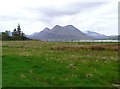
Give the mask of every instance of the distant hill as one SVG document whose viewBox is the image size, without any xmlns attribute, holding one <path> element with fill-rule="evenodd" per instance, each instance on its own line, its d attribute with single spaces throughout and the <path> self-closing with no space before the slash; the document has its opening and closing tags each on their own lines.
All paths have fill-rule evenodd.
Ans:
<svg viewBox="0 0 120 89">
<path fill-rule="evenodd" d="M 103 34 L 100 34 L 96 32 L 88 31 L 87 31 L 83 33 L 86 34 L 86 35 L 94 38 L 95 39 L 108 39 L 110 37 Z"/>
<path fill-rule="evenodd" d="M 36 33 L 33 34 L 28 36 L 29 38 L 34 39 L 46 41 L 66 41 L 79 40 L 83 39 L 84 40 L 93 39 L 93 38 L 88 36 L 72 25 L 62 26 L 57 25 L 51 29 L 47 28 L 46 27 L 43 31 Z"/>
<path fill-rule="evenodd" d="M 120 35 L 116 36 L 112 36 L 108 39 L 115 40 L 120 40 Z"/>
</svg>

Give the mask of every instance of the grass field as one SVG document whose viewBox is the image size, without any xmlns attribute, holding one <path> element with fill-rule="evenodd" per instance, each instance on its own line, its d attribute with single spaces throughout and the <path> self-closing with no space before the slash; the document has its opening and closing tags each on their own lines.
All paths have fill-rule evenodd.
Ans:
<svg viewBox="0 0 120 89">
<path fill-rule="evenodd" d="M 3 68 L 2 72 L 3 76 L 3 87 L 66 87 L 64 86 L 71 87 L 78 87 L 76 86 L 83 87 L 113 87 L 118 86 L 119 83 L 120 85 L 120 81 L 118 79 L 118 49 L 118 43 L 76 43 L 70 43 L 66 42 L 62 43 L 58 42 L 51 42 L 31 41 L 3 41 L 2 44 L 2 52 L 3 50 L 2 58 Z"/>
</svg>

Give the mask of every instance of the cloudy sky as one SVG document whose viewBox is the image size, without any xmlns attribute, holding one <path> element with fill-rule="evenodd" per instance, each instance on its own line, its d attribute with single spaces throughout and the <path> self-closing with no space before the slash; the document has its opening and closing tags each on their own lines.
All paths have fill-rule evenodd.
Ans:
<svg viewBox="0 0 120 89">
<path fill-rule="evenodd" d="M 102 34 L 109 35 L 117 35 L 118 33 L 118 1 L 120 0 L 0 0 L 0 31 L 10 30 L 11 32 L 16 27 L 18 23 L 20 23 L 22 31 L 26 34 L 28 35 L 33 33 L 35 32 L 39 32 L 45 28 L 45 27 L 52 28 L 56 25 L 64 26 L 67 25 L 73 25 L 82 31 L 93 31 L 98 32 Z"/>
</svg>

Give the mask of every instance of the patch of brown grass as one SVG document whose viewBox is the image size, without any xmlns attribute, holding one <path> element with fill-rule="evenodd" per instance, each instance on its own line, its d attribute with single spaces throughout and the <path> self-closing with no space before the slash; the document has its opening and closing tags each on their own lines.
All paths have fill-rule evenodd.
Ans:
<svg viewBox="0 0 120 89">
<path fill-rule="evenodd" d="M 90 50 L 107 50 L 118 51 L 118 44 L 98 44 L 84 45 L 79 45 L 75 44 L 77 45 L 65 45 L 55 46 L 51 47 L 51 50 L 56 50 L 54 51 L 61 50 L 70 50 L 73 51 L 71 50 L 75 51 L 83 49 Z"/>
</svg>

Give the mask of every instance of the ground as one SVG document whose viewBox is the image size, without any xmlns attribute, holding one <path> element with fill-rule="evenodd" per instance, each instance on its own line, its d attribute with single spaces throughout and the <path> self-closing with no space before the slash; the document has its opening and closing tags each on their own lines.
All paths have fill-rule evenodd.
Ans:
<svg viewBox="0 0 120 89">
<path fill-rule="evenodd" d="M 65 87 L 63 86 L 72 87 L 78 87 L 76 86 L 83 87 L 113 87 L 117 86 L 120 82 L 118 79 L 119 78 L 118 73 L 119 73 L 118 68 L 118 43 L 93 43 L 85 42 L 87 43 L 80 42 L 76 42 L 72 43 L 68 42 L 51 42 L 31 41 L 3 41 L 2 44 L 2 60 L 3 66 L 2 70 L 3 78 L 3 87 L 56 87 L 54 86 L 61 87 Z"/>
</svg>

